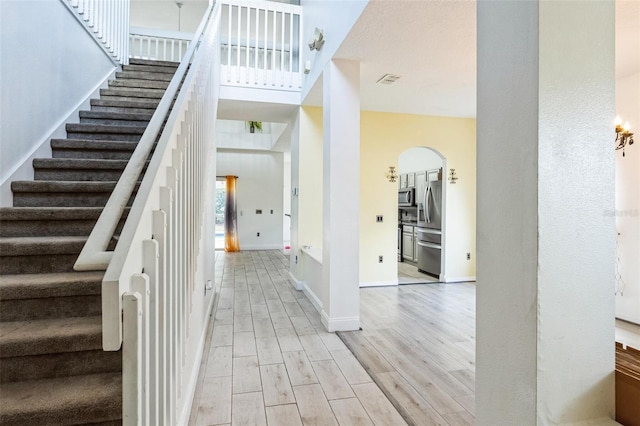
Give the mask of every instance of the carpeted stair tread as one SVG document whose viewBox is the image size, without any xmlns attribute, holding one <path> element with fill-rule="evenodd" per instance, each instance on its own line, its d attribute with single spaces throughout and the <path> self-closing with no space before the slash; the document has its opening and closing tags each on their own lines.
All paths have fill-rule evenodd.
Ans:
<svg viewBox="0 0 640 426">
<path fill-rule="evenodd" d="M 0 210 L 0 221 L 7 220 L 23 221 L 40 220 L 62 220 L 85 219 L 97 219 L 100 215 L 103 209 L 100 207 L 2 207 Z"/>
<path fill-rule="evenodd" d="M 13 181 L 11 187 L 13 192 L 40 192 L 44 193 L 63 192 L 77 193 L 78 192 L 88 192 L 92 193 L 97 192 L 112 192 L 117 182 L 115 181 L 104 181 L 100 182 L 88 181 L 60 181 L 40 180 L 38 181 Z"/>
<path fill-rule="evenodd" d="M 51 139 L 51 145 L 53 149 L 60 149 L 105 150 L 133 151 L 137 145 L 137 142 L 127 141 L 117 141 L 86 139 Z"/>
<path fill-rule="evenodd" d="M 160 100 L 164 94 L 165 90 L 159 89 L 142 89 L 122 87 L 123 88 L 118 88 L 100 89 L 100 96 L 122 97 L 127 98 L 143 98 L 156 99 Z"/>
<path fill-rule="evenodd" d="M 81 119 L 86 118 L 100 119 L 121 120 L 125 120 L 132 121 L 136 120 L 141 121 L 148 121 L 152 118 L 153 114 L 152 112 L 144 113 L 125 113 L 119 112 L 97 111 L 80 111 L 79 115 Z"/>
<path fill-rule="evenodd" d="M 172 61 L 152 60 L 136 58 L 129 58 L 129 65 L 143 65 L 161 67 L 168 67 L 173 68 L 174 74 L 180 63 Z"/>
<path fill-rule="evenodd" d="M 32 381 L 18 382 L 3 384 L 3 391 L 0 395 L 0 424 L 7 425 L 60 425 L 105 422 L 121 419 L 122 406 L 122 376 L 120 372 L 66 377 Z"/>
<path fill-rule="evenodd" d="M 91 271 L 89 272 L 51 273 L 47 274 L 28 274 L 0 275 L 0 300 L 4 301 L 13 300 L 35 298 L 64 297 L 83 295 L 101 295 L 101 284 L 104 273 L 103 271 Z"/>
<path fill-rule="evenodd" d="M 109 82 L 109 88 L 134 88 L 143 89 L 141 88 L 150 89 L 159 89 L 164 90 L 168 87 L 169 83 L 168 81 L 157 80 L 137 79 L 117 79 Z"/>
<path fill-rule="evenodd" d="M 145 128 L 140 126 L 122 125 L 87 124 L 87 123 L 71 123 L 66 125 L 67 132 L 74 133 L 90 133 L 113 134 L 128 134 L 143 135 Z"/>
<path fill-rule="evenodd" d="M 90 103 L 92 107 L 107 107 L 118 108 L 139 109 L 143 109 L 147 112 L 154 112 L 157 107 L 159 103 L 159 99 L 151 99 L 140 98 L 136 99 L 123 100 L 103 99 L 92 99 Z"/>
<path fill-rule="evenodd" d="M 126 65 L 122 66 L 123 71 L 127 72 L 130 71 L 136 71 L 158 73 L 166 73 L 171 75 L 175 74 L 176 68 L 171 66 L 162 66 L 144 65 L 132 64 L 130 65 Z"/>
<path fill-rule="evenodd" d="M 79 254 L 87 239 L 87 236 L 40 236 L 36 237 L 0 237 L 0 257 L 13 256 L 41 256 L 57 254 Z"/>
<path fill-rule="evenodd" d="M 102 341 L 102 316 L 91 316 L 89 317 L 76 317 L 57 319 L 50 319 L 8 322 L 0 322 L 0 363 L 2 358 L 53 353 L 59 353 L 101 349 Z"/>
<path fill-rule="evenodd" d="M 111 170 L 124 170 L 128 162 L 127 160 L 105 160 L 99 159 L 65 158 L 45 158 L 43 159 L 34 159 L 33 162 L 34 168 L 50 168 L 73 169 L 102 170 L 106 169 Z"/>
<path fill-rule="evenodd" d="M 143 72 L 145 71 L 124 71 L 122 72 L 116 72 L 116 79 L 121 79 L 126 80 L 130 79 L 141 80 L 146 80 L 161 81 L 170 82 L 173 77 L 173 74 L 169 73 Z"/>
</svg>

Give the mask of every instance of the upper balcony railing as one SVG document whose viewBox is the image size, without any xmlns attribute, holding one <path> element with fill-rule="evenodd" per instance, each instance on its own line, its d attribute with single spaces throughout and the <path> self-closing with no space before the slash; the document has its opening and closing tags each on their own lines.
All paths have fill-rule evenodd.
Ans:
<svg viewBox="0 0 640 426">
<path fill-rule="evenodd" d="M 221 84 L 226 85 L 299 91 L 301 86 L 302 64 L 300 52 L 302 29 L 302 7 L 294 5 L 265 1 L 223 0 L 221 4 L 222 8 L 221 25 Z"/>
<path fill-rule="evenodd" d="M 261 0 L 221 0 L 221 9 L 219 42 L 220 46 L 221 68 L 221 85 L 292 91 L 300 91 L 303 69 L 300 52 L 302 28 L 302 10 L 300 6 Z M 130 32 L 129 41 L 130 56 L 134 58 L 162 60 L 179 62 L 191 41 L 191 35 L 183 32 L 157 30 L 133 27 Z"/>
</svg>

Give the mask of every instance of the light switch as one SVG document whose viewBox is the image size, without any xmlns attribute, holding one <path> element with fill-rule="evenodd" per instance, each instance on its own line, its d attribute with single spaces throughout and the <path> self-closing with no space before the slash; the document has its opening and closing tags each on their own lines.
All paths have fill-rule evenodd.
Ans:
<svg viewBox="0 0 640 426">
<path fill-rule="evenodd" d="M 376 222 L 378 223 L 382 223 L 383 221 L 383 215 L 377 215 L 376 218 Z"/>
</svg>

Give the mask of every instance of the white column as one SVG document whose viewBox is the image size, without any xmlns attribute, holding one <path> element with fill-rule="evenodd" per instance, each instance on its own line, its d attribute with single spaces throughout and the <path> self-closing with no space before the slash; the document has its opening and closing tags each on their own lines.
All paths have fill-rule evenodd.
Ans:
<svg viewBox="0 0 640 426">
<path fill-rule="evenodd" d="M 478 186 L 477 245 L 478 249 L 477 288 L 476 425 L 550 425 L 613 417 L 614 411 L 614 274 L 615 228 L 611 211 L 614 201 L 614 15 L 614 1 L 478 1 L 478 29 L 477 178 Z"/>
<path fill-rule="evenodd" d="M 348 330 L 356 330 L 360 327 L 359 314 L 359 241 L 360 137 L 359 62 L 344 60 L 334 60 L 329 62 L 323 73 L 323 288 L 321 299 L 323 304 L 322 321 L 329 331 Z"/>
</svg>

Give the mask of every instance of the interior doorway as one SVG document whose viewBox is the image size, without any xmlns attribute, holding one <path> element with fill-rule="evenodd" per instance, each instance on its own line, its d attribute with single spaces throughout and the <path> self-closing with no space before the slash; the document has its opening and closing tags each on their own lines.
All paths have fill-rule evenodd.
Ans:
<svg viewBox="0 0 640 426">
<path fill-rule="evenodd" d="M 216 181 L 215 218 L 215 250 L 225 250 L 225 219 L 226 197 L 226 183 L 225 178 L 217 178 Z"/>
<path fill-rule="evenodd" d="M 446 159 L 442 154 L 428 147 L 413 147 L 399 154 L 398 164 L 398 284 L 411 284 L 444 282 L 445 236 L 445 223 Z"/>
</svg>

